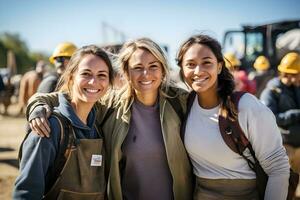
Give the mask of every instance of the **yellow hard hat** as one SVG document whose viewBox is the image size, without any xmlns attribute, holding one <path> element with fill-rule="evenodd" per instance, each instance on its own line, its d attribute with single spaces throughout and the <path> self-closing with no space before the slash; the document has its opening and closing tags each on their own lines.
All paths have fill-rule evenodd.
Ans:
<svg viewBox="0 0 300 200">
<path fill-rule="evenodd" d="M 67 42 L 62 42 L 64 43 L 60 43 L 55 49 L 52 55 L 49 59 L 50 62 L 54 64 L 54 59 L 57 57 L 71 57 L 74 52 L 75 52 L 77 48 L 73 43 Z"/>
<path fill-rule="evenodd" d="M 287 54 L 283 57 L 279 66 L 278 67 L 278 71 L 285 73 L 296 74 L 298 74 L 300 71 L 300 58 L 299 54 L 292 52 Z"/>
<path fill-rule="evenodd" d="M 230 69 L 231 69 L 237 66 L 240 66 L 241 64 L 240 60 L 232 53 L 226 53 L 224 54 L 225 60 L 224 58 L 225 62 L 225 66 Z"/>
<path fill-rule="evenodd" d="M 269 69 L 270 65 L 269 60 L 264 56 L 261 56 L 257 57 L 253 65 L 255 69 L 260 70 L 265 70 Z"/>
</svg>

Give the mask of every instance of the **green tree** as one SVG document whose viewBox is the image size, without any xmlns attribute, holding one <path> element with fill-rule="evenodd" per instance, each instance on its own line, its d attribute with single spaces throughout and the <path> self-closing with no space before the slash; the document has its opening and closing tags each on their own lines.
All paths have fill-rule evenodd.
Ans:
<svg viewBox="0 0 300 200">
<path fill-rule="evenodd" d="M 7 49 L 12 51 L 15 55 L 16 62 L 17 68 L 17 73 L 23 73 L 35 63 L 29 58 L 28 53 L 29 51 L 27 46 L 25 42 L 21 40 L 19 34 L 3 33 L 5 34 L 1 34 L 0 39 Z"/>
<path fill-rule="evenodd" d="M 29 55 L 30 58 L 35 61 L 42 60 L 46 61 L 47 62 L 49 58 L 49 55 L 45 54 L 46 53 L 36 52 L 30 52 Z"/>
<path fill-rule="evenodd" d="M 2 68 L 6 67 L 7 59 L 7 55 L 6 57 L 7 53 L 8 49 L 7 49 L 1 40 L 0 41 L 0 68 Z"/>
<path fill-rule="evenodd" d="M 46 60 L 47 60 L 47 55 L 38 52 L 36 53 L 30 52 L 25 41 L 22 40 L 19 34 L 7 33 L 4 33 L 0 34 L 0 67 L 6 67 L 7 63 L 7 53 L 10 49 L 15 55 L 17 68 L 17 73 L 23 73 L 29 70 L 30 69 L 32 69 L 36 62 L 41 59 Z"/>
</svg>

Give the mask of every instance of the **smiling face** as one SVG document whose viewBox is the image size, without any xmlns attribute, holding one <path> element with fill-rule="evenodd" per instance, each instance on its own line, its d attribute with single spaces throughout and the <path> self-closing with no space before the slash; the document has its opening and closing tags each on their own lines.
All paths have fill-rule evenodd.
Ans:
<svg viewBox="0 0 300 200">
<path fill-rule="evenodd" d="M 189 48 L 184 55 L 182 61 L 182 65 L 183 75 L 185 80 L 192 89 L 198 94 L 207 94 L 211 93 L 216 94 L 217 92 L 217 81 L 218 75 L 221 71 L 222 67 L 221 63 L 218 62 L 216 57 L 209 47 L 205 45 L 197 44 L 192 44 Z"/>
<path fill-rule="evenodd" d="M 161 85 L 163 77 L 163 72 L 161 63 L 160 63 L 156 57 L 151 54 L 148 50 L 138 48 L 131 56 L 128 62 L 128 77 L 134 90 L 136 95 L 139 96 L 152 95 L 156 97 L 158 93 L 159 87 Z"/>
<path fill-rule="evenodd" d="M 102 59 L 94 55 L 90 54 L 84 56 L 80 62 L 77 70 L 72 78 L 72 102 L 77 103 L 75 104 L 82 103 L 89 103 L 93 104 L 101 97 L 105 94 L 108 88 L 109 84 L 109 70 L 107 65 Z"/>
</svg>

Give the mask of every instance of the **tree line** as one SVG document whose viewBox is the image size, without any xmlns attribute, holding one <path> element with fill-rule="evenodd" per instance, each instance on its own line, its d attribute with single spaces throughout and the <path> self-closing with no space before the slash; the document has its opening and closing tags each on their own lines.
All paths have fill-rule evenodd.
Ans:
<svg viewBox="0 0 300 200">
<path fill-rule="evenodd" d="M 35 63 L 39 60 L 48 60 L 48 55 L 45 54 L 40 52 L 31 52 L 28 47 L 26 43 L 20 36 L 18 33 L 13 33 L 3 32 L 5 33 L 0 33 L 0 68 L 4 68 L 7 67 L 7 63 L 8 57 L 7 55 L 9 51 L 13 52 L 14 54 L 17 68 L 17 72 L 15 73 L 22 74 L 31 69 L 35 66 Z"/>
</svg>

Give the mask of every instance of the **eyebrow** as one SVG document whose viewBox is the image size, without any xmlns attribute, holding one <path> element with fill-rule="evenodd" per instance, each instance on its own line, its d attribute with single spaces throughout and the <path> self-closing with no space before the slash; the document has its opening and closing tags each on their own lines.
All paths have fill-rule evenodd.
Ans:
<svg viewBox="0 0 300 200">
<path fill-rule="evenodd" d="M 186 62 L 194 61 L 194 59 L 188 59 L 186 60 L 183 61 Z"/>
<path fill-rule="evenodd" d="M 151 64 L 158 63 L 159 64 L 161 62 L 157 61 L 153 61 L 148 64 Z"/>
<path fill-rule="evenodd" d="M 106 70 L 101 70 L 97 71 L 97 73 L 101 72 L 100 73 L 106 72 L 104 73 L 110 73 Z M 88 71 L 89 72 L 93 72 L 89 69 L 83 69 L 79 71 L 83 72 Z"/>
<path fill-rule="evenodd" d="M 102 70 L 98 71 L 98 73 L 109 73 L 109 72 L 105 70 Z"/>
<path fill-rule="evenodd" d="M 202 60 L 209 59 L 214 59 L 212 57 L 208 56 L 201 58 Z M 195 59 L 191 58 L 184 61 L 186 62 L 195 61 L 193 60 Z"/>
<path fill-rule="evenodd" d="M 160 64 L 160 62 L 158 61 L 153 61 L 147 64 L 150 65 L 156 63 Z M 143 64 L 141 63 L 136 63 L 131 66 L 138 66 Z"/>
<path fill-rule="evenodd" d="M 212 57 L 208 56 L 205 57 L 201 59 L 212 59 Z"/>
</svg>

